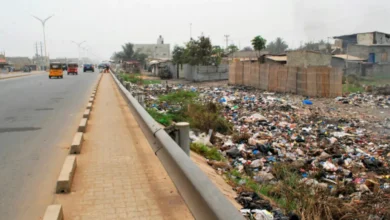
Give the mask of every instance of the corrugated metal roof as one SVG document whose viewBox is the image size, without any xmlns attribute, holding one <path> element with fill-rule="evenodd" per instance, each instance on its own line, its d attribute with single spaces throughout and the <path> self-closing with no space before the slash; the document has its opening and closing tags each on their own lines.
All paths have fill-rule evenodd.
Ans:
<svg viewBox="0 0 390 220">
<path fill-rule="evenodd" d="M 266 58 L 271 60 L 280 62 L 283 61 L 287 61 L 287 56 L 266 56 Z"/>
<path fill-rule="evenodd" d="M 362 61 L 366 60 L 366 59 L 350 55 L 344 54 L 341 54 L 337 55 L 333 55 L 333 57 L 342 59 L 352 61 Z"/>
</svg>

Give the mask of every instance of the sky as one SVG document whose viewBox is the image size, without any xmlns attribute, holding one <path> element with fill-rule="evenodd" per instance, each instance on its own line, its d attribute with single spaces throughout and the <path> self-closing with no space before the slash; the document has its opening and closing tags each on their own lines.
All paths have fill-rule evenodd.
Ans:
<svg viewBox="0 0 390 220">
<path fill-rule="evenodd" d="M 162 35 L 165 42 L 171 44 L 171 49 L 175 45 L 182 45 L 190 39 L 190 22 L 192 25 L 192 37 L 196 38 L 202 34 L 210 38 L 213 45 L 219 45 L 223 47 L 227 44 L 224 35 L 229 35 L 229 44 L 233 43 L 241 48 L 251 45 L 250 40 L 259 34 L 269 42 L 280 36 L 286 41 L 290 48 L 295 48 L 308 41 L 316 41 L 322 39 L 331 41 L 329 37 L 360 32 L 378 31 L 390 33 L 390 26 L 387 18 L 390 11 L 390 1 L 386 0 L 239 0 L 100 0 L 0 0 L 1 9 L 0 16 L 0 52 L 5 51 L 6 56 L 25 56 L 32 57 L 35 53 L 35 43 L 43 41 L 42 25 L 32 15 L 44 18 L 54 14 L 46 23 L 46 30 L 47 52 L 50 58 L 65 57 L 78 57 L 78 48 L 72 41 L 80 42 L 87 41 L 83 45 L 89 48 L 89 56 L 94 59 L 106 60 L 125 43 L 156 43 L 158 36 Z"/>
</svg>

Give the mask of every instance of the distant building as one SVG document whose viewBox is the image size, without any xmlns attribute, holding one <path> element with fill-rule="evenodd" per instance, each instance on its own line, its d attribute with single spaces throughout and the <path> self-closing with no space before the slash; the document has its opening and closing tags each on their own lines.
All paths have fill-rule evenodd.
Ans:
<svg viewBox="0 0 390 220">
<path fill-rule="evenodd" d="M 5 56 L 0 54 L 0 72 L 6 65 L 7 67 L 8 63 L 5 58 Z"/>
<path fill-rule="evenodd" d="M 315 51 L 307 50 L 289 50 L 291 51 L 286 51 L 287 55 L 287 65 L 292 66 L 300 66 L 304 67 L 313 66 L 330 66 L 331 64 L 332 55 Z"/>
<path fill-rule="evenodd" d="M 23 69 L 26 66 L 28 66 L 32 64 L 32 62 L 30 58 L 28 57 L 6 57 L 6 59 L 9 64 L 10 65 L 14 67 L 14 70 L 18 71 Z"/>
<path fill-rule="evenodd" d="M 168 59 L 171 57 L 170 50 L 170 44 L 165 44 L 164 41 L 163 36 L 162 38 L 161 34 L 157 40 L 157 44 L 134 44 L 134 51 L 137 52 L 146 54 L 149 58 L 162 59 Z"/>
<path fill-rule="evenodd" d="M 386 63 L 390 63 L 390 55 L 389 57 L 390 49 L 390 34 L 375 31 L 373 32 L 359 33 L 348 35 L 337 36 L 333 37 L 337 42 L 338 45 L 341 45 L 343 53 L 361 58 L 368 61 L 370 63 L 376 63 L 381 64 Z"/>
</svg>

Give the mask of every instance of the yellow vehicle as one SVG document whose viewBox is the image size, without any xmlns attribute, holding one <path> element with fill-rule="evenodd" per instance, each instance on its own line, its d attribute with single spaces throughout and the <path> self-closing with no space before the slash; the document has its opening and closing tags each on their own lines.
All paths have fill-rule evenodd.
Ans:
<svg viewBox="0 0 390 220">
<path fill-rule="evenodd" d="M 49 78 L 51 79 L 52 77 L 63 78 L 63 71 L 62 64 L 60 63 L 50 63 L 50 67 Z"/>
</svg>

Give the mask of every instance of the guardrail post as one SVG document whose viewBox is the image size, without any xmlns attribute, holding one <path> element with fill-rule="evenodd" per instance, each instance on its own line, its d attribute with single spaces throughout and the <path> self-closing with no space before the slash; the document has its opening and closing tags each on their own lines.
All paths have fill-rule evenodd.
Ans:
<svg viewBox="0 0 390 220">
<path fill-rule="evenodd" d="M 187 122 L 180 122 L 175 124 L 176 127 L 179 131 L 179 145 L 185 153 L 189 156 L 190 154 L 190 145 L 189 130 L 190 132 L 189 123 Z"/>
</svg>

